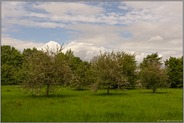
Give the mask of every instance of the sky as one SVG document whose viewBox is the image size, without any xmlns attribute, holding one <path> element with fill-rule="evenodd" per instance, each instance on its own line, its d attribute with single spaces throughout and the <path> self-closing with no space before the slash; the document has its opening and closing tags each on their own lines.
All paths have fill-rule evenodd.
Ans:
<svg viewBox="0 0 184 123">
<path fill-rule="evenodd" d="M 64 47 L 64 50 L 70 49 L 74 51 L 74 54 L 84 60 L 89 61 L 93 56 L 97 55 L 102 51 L 123 51 L 129 53 L 135 54 L 137 62 L 141 62 L 143 58 L 150 54 L 158 52 L 158 53 L 164 60 L 169 58 L 170 56 L 175 57 L 181 57 L 183 54 L 183 34 L 182 30 L 183 24 L 183 14 L 182 1 L 135 1 L 97 2 L 93 1 L 89 2 L 80 1 L 76 2 L 34 2 L 12 1 L 2 1 L 1 15 L 2 25 L 1 44 L 14 46 L 16 48 L 21 51 L 26 48 L 32 48 L 34 47 L 39 48 L 44 46 L 50 41 L 55 41 Z"/>
</svg>

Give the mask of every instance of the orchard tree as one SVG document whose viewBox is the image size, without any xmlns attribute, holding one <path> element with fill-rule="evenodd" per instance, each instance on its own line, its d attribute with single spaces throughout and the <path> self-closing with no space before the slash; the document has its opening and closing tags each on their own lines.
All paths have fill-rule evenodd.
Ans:
<svg viewBox="0 0 184 123">
<path fill-rule="evenodd" d="M 161 87 L 166 87 L 168 86 L 167 79 L 167 75 L 165 69 L 162 68 L 161 58 L 162 60 L 162 58 L 158 56 L 158 53 L 154 53 L 150 55 L 149 55 L 145 58 L 144 58 L 142 63 L 140 65 L 140 79 L 142 83 L 143 87 L 147 88 L 148 89 L 152 89 L 154 93 L 155 93 L 158 88 Z"/>
<path fill-rule="evenodd" d="M 54 53 L 47 51 L 48 52 L 39 51 L 35 49 L 31 50 L 33 51 L 27 50 L 30 54 L 25 55 L 24 67 L 25 75 L 25 80 L 23 84 L 23 87 L 29 90 L 35 94 L 40 94 L 43 89 L 45 89 L 45 95 L 48 96 L 50 91 L 51 91 L 57 87 L 57 86 L 64 85 L 68 83 L 70 83 L 70 81 L 72 78 L 71 71 L 67 64 L 67 63 L 63 58 L 64 54 L 61 52 Z"/>
<path fill-rule="evenodd" d="M 75 82 L 73 82 L 73 87 L 74 87 L 78 90 L 82 90 L 88 87 L 89 85 L 89 81 L 88 77 L 89 79 L 89 73 L 88 75 L 90 67 L 90 66 L 88 62 L 81 61 L 78 65 L 77 70 L 76 68 L 73 72 L 75 76 Z"/>
<path fill-rule="evenodd" d="M 38 52 L 38 51 L 35 47 L 32 49 L 28 48 L 23 50 L 22 56 L 23 54 L 23 59 L 25 59 L 29 57 L 31 57 L 32 54 L 36 52 Z"/>
<path fill-rule="evenodd" d="M 22 82 L 21 75 L 20 77 L 20 72 L 22 67 L 23 57 L 22 59 L 22 54 L 16 49 L 15 48 L 8 45 L 4 45 L 2 46 L 1 47 L 1 79 L 2 85 L 13 84 L 18 84 Z"/>
<path fill-rule="evenodd" d="M 162 58 L 158 56 L 158 53 L 157 52 L 150 55 L 147 55 L 147 57 L 143 59 L 143 61 L 140 65 L 141 70 L 143 68 L 149 67 L 148 66 L 153 64 L 161 66 L 162 65 L 161 60 Z"/>
<path fill-rule="evenodd" d="M 88 72 L 90 68 L 90 64 L 88 62 L 84 61 L 83 61 L 78 57 L 74 56 L 73 51 L 69 50 L 65 53 L 66 60 L 73 73 L 74 77 L 73 84 L 72 82 L 71 86 L 78 90 L 82 90 L 86 88 L 89 84 L 88 77 L 89 79 L 89 75 Z"/>
<path fill-rule="evenodd" d="M 66 54 L 65 54 L 61 52 L 60 52 L 56 54 L 55 55 L 54 63 L 56 67 L 56 76 L 58 79 L 59 85 L 65 86 L 70 85 L 72 84 L 75 78 L 75 77 L 71 69 L 67 60 L 66 59 Z"/>
<path fill-rule="evenodd" d="M 93 58 L 91 62 L 95 77 L 96 79 L 94 84 L 93 82 L 93 88 L 103 87 L 107 88 L 107 94 L 111 93 L 109 92 L 110 88 L 118 88 L 118 89 L 123 86 L 127 86 L 129 83 L 129 75 L 132 74 L 133 71 L 128 68 L 132 68 L 131 65 L 129 66 L 129 63 L 135 63 L 131 61 L 136 59 L 134 57 L 134 55 L 131 55 L 124 52 L 120 52 L 114 53 L 115 52 L 108 53 L 110 52 L 107 52 L 103 53 L 102 55 L 102 53 L 98 56 Z M 130 58 L 128 57 L 132 57 L 132 59 Z M 130 60 L 130 62 L 127 61 Z M 128 67 L 126 67 L 127 65 Z"/>
<path fill-rule="evenodd" d="M 167 60 L 166 59 L 165 64 L 168 76 L 168 79 L 171 85 L 171 88 L 183 87 L 183 55 L 181 58 L 171 57 Z"/>
<path fill-rule="evenodd" d="M 133 55 L 123 52 L 117 52 L 116 56 L 118 61 L 118 64 L 121 65 L 121 69 L 123 73 L 122 74 L 127 77 L 128 85 L 128 87 L 133 88 L 135 87 L 135 82 L 137 78 L 136 71 L 137 67 L 134 53 Z"/>
</svg>

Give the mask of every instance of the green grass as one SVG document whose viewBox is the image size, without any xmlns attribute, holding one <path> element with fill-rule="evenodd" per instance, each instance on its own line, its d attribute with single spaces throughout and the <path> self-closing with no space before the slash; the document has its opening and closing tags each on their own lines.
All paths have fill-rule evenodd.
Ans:
<svg viewBox="0 0 184 123">
<path fill-rule="evenodd" d="M 69 89 L 62 88 L 57 91 L 57 95 L 53 95 L 49 97 L 40 96 L 38 97 L 28 94 L 21 90 L 19 86 L 2 86 L 1 89 L 2 98 L 1 107 L 1 120 L 10 122 L 13 121 L 19 122 L 24 121 L 30 122 L 33 121 L 37 122 L 42 121 L 42 122 L 51 121 L 63 122 L 62 121 L 68 122 L 73 121 L 77 122 L 78 121 L 83 122 L 81 121 L 89 122 L 93 121 L 116 122 L 132 122 L 136 121 L 139 122 L 150 121 L 154 122 L 161 121 L 182 121 L 183 117 L 183 110 L 182 103 L 183 105 L 182 89 L 161 89 L 155 94 L 150 90 L 143 90 L 141 89 L 137 90 L 133 90 L 119 91 L 111 90 L 111 95 L 106 95 L 106 90 L 100 90 L 95 93 L 88 90 L 82 91 L 77 91 Z"/>
</svg>

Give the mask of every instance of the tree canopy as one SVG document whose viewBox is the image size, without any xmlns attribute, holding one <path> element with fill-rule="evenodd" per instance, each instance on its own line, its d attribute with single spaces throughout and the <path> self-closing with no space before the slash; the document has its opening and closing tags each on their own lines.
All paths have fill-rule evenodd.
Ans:
<svg viewBox="0 0 184 123">
<path fill-rule="evenodd" d="M 142 86 L 146 88 L 151 89 L 155 92 L 160 87 L 168 87 L 169 83 L 171 87 L 183 87 L 183 57 L 179 58 L 171 57 L 165 61 L 165 69 L 162 62 L 162 58 L 156 53 L 151 54 L 144 58 L 138 67 L 135 58 L 135 54 L 131 54 L 124 52 L 100 52 L 100 55 L 94 56 L 92 60 L 89 62 L 81 60 L 80 58 L 75 56 L 73 51 L 69 50 L 65 53 L 62 52 L 62 48 L 58 48 L 57 52 L 52 52 L 48 50 L 44 51 L 40 51 L 35 48 L 31 49 L 25 49 L 21 52 L 14 48 L 10 46 L 5 45 L 1 47 L 1 79 L 2 85 L 22 84 L 22 86 L 30 91 L 34 94 L 45 94 L 47 97 L 51 91 L 60 86 L 68 86 L 77 89 L 77 90 L 88 89 L 90 88 L 95 91 L 101 88 L 106 89 L 108 94 L 110 93 L 110 89 L 135 88 L 136 82 L 141 82 Z"/>
<path fill-rule="evenodd" d="M 109 53 L 110 52 L 106 52 L 104 53 L 102 55 L 102 53 L 98 56 L 93 58 L 93 60 L 91 61 L 93 69 L 96 74 L 96 81 L 94 85 L 96 85 L 96 88 L 101 87 L 101 86 L 107 88 L 107 92 L 109 95 L 109 89 L 113 87 L 119 88 L 123 86 L 127 86 L 132 80 L 131 75 L 134 75 L 134 72 L 136 67 L 135 56 L 133 55 L 128 54 L 124 52 L 116 52 L 118 53 L 113 52 Z"/>
<path fill-rule="evenodd" d="M 163 69 L 161 65 L 162 65 L 161 60 L 162 58 L 158 56 L 158 53 L 154 53 L 150 55 L 149 55 L 145 58 L 144 58 L 142 63 L 140 65 L 140 79 L 142 83 L 143 87 L 147 88 L 148 89 L 152 89 L 154 93 L 156 92 L 157 88 L 162 87 L 166 87 L 168 86 L 167 81 L 167 77 L 165 69 Z"/>
<path fill-rule="evenodd" d="M 24 67 L 25 75 L 25 79 L 23 85 L 23 87 L 28 89 L 32 91 L 32 92 L 36 94 L 40 94 L 42 89 L 44 88 L 46 89 L 45 94 L 47 96 L 48 96 L 50 91 L 55 88 L 51 88 L 54 86 L 62 85 L 66 84 L 70 82 L 72 78 L 72 73 L 69 67 L 66 62 L 63 58 L 64 54 L 60 52 L 60 53 L 50 55 L 49 52 L 47 52 L 39 51 L 34 49 L 32 50 L 27 50 L 32 53 L 30 54 L 32 55 L 26 55 L 25 58 Z"/>
<path fill-rule="evenodd" d="M 170 57 L 169 59 L 165 61 L 166 71 L 167 69 L 168 78 L 172 88 L 183 87 L 183 56 L 179 58 L 174 57 Z"/>
<path fill-rule="evenodd" d="M 3 45 L 2 47 L 1 45 L 1 81 L 2 85 L 13 84 L 17 84 L 21 83 L 21 75 L 20 75 L 23 59 L 22 55 L 18 50 L 13 47 L 7 45 Z"/>
</svg>

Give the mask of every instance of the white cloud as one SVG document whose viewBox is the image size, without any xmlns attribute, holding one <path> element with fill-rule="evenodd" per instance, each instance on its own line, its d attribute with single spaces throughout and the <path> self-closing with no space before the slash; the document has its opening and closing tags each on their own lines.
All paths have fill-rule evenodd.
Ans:
<svg viewBox="0 0 184 123">
<path fill-rule="evenodd" d="M 2 13 L 3 17 L 3 26 L 19 24 L 20 25 L 32 27 L 56 28 L 60 27 L 61 23 L 73 23 L 71 24 L 87 22 L 88 23 L 101 23 L 114 25 L 115 24 L 130 24 L 134 22 L 135 20 L 139 20 L 143 21 L 158 19 L 157 17 L 153 17 L 147 14 L 145 10 L 142 11 L 138 10 L 133 10 L 126 14 L 126 15 L 122 16 L 121 13 L 110 12 L 106 12 L 104 8 L 98 6 L 90 5 L 84 3 L 60 2 L 48 2 L 36 3 L 30 6 L 31 8 L 36 10 L 38 9 L 42 11 L 46 11 L 48 13 L 30 11 L 25 8 L 26 3 L 24 2 L 19 2 L 15 4 L 11 4 L 9 2 L 4 4 L 3 5 Z M 9 20 L 8 17 L 12 17 Z"/>
<path fill-rule="evenodd" d="M 32 11 L 27 10 L 25 6 L 29 3 L 23 2 L 18 2 L 20 1 L 13 2 L 9 2 L 9 1 L 7 2 L 2 2 L 2 21 L 3 33 L 8 32 L 8 30 L 12 30 L 12 29 L 14 25 L 18 25 L 30 27 L 34 27 L 39 28 L 37 27 L 48 28 L 60 28 L 64 27 L 64 24 L 60 22 L 57 22 L 49 21 L 49 18 L 53 15 L 41 13 L 37 13 Z"/>
<path fill-rule="evenodd" d="M 28 41 L 16 39 L 9 37 L 2 37 L 2 43 L 1 41 L 2 45 L 9 45 L 14 47 L 21 51 L 23 51 L 23 49 L 29 48 L 33 48 L 33 47 L 37 48 L 43 46 L 44 43 L 40 43 L 36 42 Z"/>
<path fill-rule="evenodd" d="M 26 2 L 5 2 L 2 6 L 2 15 L 3 19 L 6 17 L 15 17 L 17 20 L 14 24 L 18 23 L 22 18 L 18 18 L 21 17 L 33 17 L 31 18 L 25 18 L 30 21 L 31 20 L 35 22 L 33 23 L 39 23 L 36 26 L 40 24 L 37 20 L 42 19 L 42 22 L 46 23 L 50 23 L 57 24 L 56 20 L 57 21 L 68 23 L 75 23 L 84 22 L 93 23 L 116 24 L 132 24 L 132 23 L 141 21 L 142 22 L 156 22 L 161 21 L 165 22 L 170 21 L 174 22 L 174 21 L 178 22 L 178 20 L 181 24 L 181 19 L 177 19 L 182 17 L 182 2 L 174 2 L 142 1 L 137 2 L 133 1 L 126 1 L 121 5 L 117 8 L 123 9 L 127 8 L 131 8 L 125 15 L 119 12 L 118 13 L 112 12 L 106 12 L 105 8 L 99 7 L 100 6 L 89 5 L 84 2 L 83 3 L 75 2 L 35 2 L 32 6 L 32 4 L 29 6 L 36 10 L 38 9 L 42 11 L 46 11 L 48 13 L 30 11 L 25 8 Z M 48 24 L 48 28 L 55 28 L 59 26 L 49 26 Z M 3 21 L 3 25 L 6 24 L 6 21 Z M 30 25 L 33 26 L 34 28 L 34 25 Z"/>
<path fill-rule="evenodd" d="M 72 38 L 80 42 L 92 43 L 98 46 L 110 47 L 115 48 L 114 46 L 118 44 L 120 41 L 125 40 L 127 40 L 123 38 L 121 32 L 122 34 L 125 30 L 120 26 L 121 27 L 109 25 L 98 25 L 92 24 L 94 25 L 88 24 L 77 24 L 69 26 L 68 26 L 65 28 L 76 31 L 72 36 L 74 37 Z"/>
<path fill-rule="evenodd" d="M 72 49 L 70 50 L 74 51 L 74 55 L 81 58 L 82 59 L 86 61 L 90 61 L 93 57 L 99 55 L 100 51 L 103 52 L 107 51 L 107 49 L 106 48 L 97 46 L 91 43 L 79 42 L 74 41 L 72 42 L 71 42 L 65 45 L 64 46 L 63 52 L 67 52 L 65 51 Z"/>
<path fill-rule="evenodd" d="M 90 61 L 94 56 L 99 55 L 100 51 L 102 52 L 109 51 L 106 48 L 97 46 L 91 43 L 80 42 L 76 42 L 74 41 L 64 45 L 63 48 L 62 52 L 64 52 L 65 54 L 66 51 L 72 49 L 70 50 L 74 51 L 74 55 L 81 58 L 81 59 L 86 61 Z M 2 37 L 2 45 L 9 45 L 14 47 L 20 51 L 22 51 L 27 48 L 32 48 L 34 47 L 40 50 L 46 51 L 48 49 L 50 51 L 56 52 L 58 48 L 60 48 L 61 45 L 54 41 L 50 41 L 47 43 L 39 43 L 28 41 L 21 40 L 17 39 L 15 39 L 8 37 Z"/>
<path fill-rule="evenodd" d="M 137 20 L 133 23 L 126 27 L 126 31 L 127 30 L 133 33 L 132 43 L 127 43 L 126 46 L 129 47 L 135 47 L 134 49 L 143 53 L 151 53 L 156 52 L 160 53 L 163 57 L 165 59 L 170 57 L 168 56 L 174 56 L 178 57 L 182 55 L 182 3 L 181 1 L 171 2 L 150 1 L 142 2 L 133 2 L 125 1 L 126 5 L 135 9 L 133 10 L 138 12 L 140 10 L 144 11 L 148 11 L 150 15 L 150 19 L 151 17 L 155 18 L 155 21 L 137 21 Z"/>
<path fill-rule="evenodd" d="M 46 2 L 42 3 L 39 3 L 33 6 L 34 8 L 44 10 L 49 13 L 53 14 L 54 15 L 61 16 L 70 14 L 68 15 L 83 15 L 87 16 L 99 14 L 103 12 L 104 10 L 103 8 L 95 6 L 84 4 L 86 3 L 81 3 L 77 2 L 73 3 L 69 2 Z"/>
<path fill-rule="evenodd" d="M 48 28 L 63 28 L 65 25 L 62 23 L 48 22 L 43 22 L 45 21 L 41 22 L 27 19 L 22 19 L 12 18 L 14 19 L 10 19 L 5 22 L 11 25 L 20 25 L 28 27 L 34 27 L 39 28 L 37 27 Z"/>
<path fill-rule="evenodd" d="M 162 41 L 164 39 L 160 36 L 155 36 L 151 37 L 148 41 Z"/>
<path fill-rule="evenodd" d="M 3 33 L 8 32 L 10 32 L 8 31 L 13 29 L 11 28 L 13 24 L 8 22 L 10 20 L 13 18 L 17 18 L 21 17 L 25 15 L 28 15 L 27 10 L 26 12 L 24 8 L 25 2 L 21 2 L 17 1 L 15 2 L 11 1 L 13 2 L 8 1 L 8 2 L 3 1 L 1 7 L 2 5 L 1 11 L 2 9 L 1 13 L 2 17 L 1 15 L 2 26 L 3 30 L 2 31 Z M 15 22 L 18 23 L 18 22 L 19 21 Z"/>
<path fill-rule="evenodd" d="M 140 59 L 151 53 L 159 52 L 165 59 L 172 55 L 177 57 L 182 55 L 182 19 L 183 15 L 182 8 L 182 1 L 161 1 L 126 1 L 121 4 L 117 8 L 124 10 L 128 10 L 127 13 L 115 12 L 108 12 L 103 8 L 99 6 L 95 6 L 84 3 L 86 2 L 81 3 L 77 2 L 74 3 L 70 2 L 65 3 L 63 2 L 43 2 L 35 3 L 32 7 L 32 9 L 39 10 L 40 12 L 33 11 L 29 11 L 24 8 L 25 3 L 17 2 L 5 4 L 2 5 L 2 20 L 3 32 L 8 31 L 7 27 L 16 24 L 24 26 L 32 27 L 49 28 L 62 28 L 73 31 L 70 36 L 74 40 L 78 41 L 66 46 L 74 49 L 76 54 L 81 57 L 85 56 L 86 58 L 94 54 L 100 49 L 107 48 L 130 52 L 134 52 L 138 54 L 137 58 Z M 132 37 L 126 39 L 123 35 L 124 32 L 128 32 L 132 34 Z M 126 26 L 121 26 L 121 24 L 126 24 Z M 115 26 L 116 23 L 120 26 Z M 41 11 L 45 11 L 45 13 L 41 12 Z M 9 16 L 12 19 L 8 19 Z M 110 8 L 110 3 L 108 3 Z"/>
<path fill-rule="evenodd" d="M 130 7 L 136 11 L 140 11 L 140 10 L 144 11 L 148 11 L 149 13 L 150 14 L 154 16 L 152 17 L 161 17 L 159 18 L 163 20 L 161 21 L 169 21 L 175 23 L 175 21 L 180 22 L 180 25 L 182 21 L 181 19 L 183 14 L 181 13 L 183 13 L 182 8 L 182 1 L 126 1 L 125 4 L 129 7 Z"/>
<path fill-rule="evenodd" d="M 173 25 L 169 26 L 165 23 L 160 23 L 143 22 L 137 23 L 139 22 L 126 26 L 123 27 L 119 26 L 99 25 L 83 24 L 79 24 L 73 25 L 66 27 L 69 29 L 76 30 L 76 34 L 73 34 L 73 39 L 75 39 L 79 41 L 79 42 L 83 42 L 92 43 L 98 46 L 102 46 L 106 48 L 109 48 L 113 50 L 116 49 L 120 51 L 133 52 L 137 53 L 138 52 L 142 52 L 138 54 L 137 58 L 141 61 L 143 57 L 146 57 L 146 55 L 157 52 L 161 55 L 162 55 L 164 59 L 168 58 L 173 55 L 178 57 L 182 55 L 182 28 L 178 27 L 178 28 Z M 133 37 L 127 38 L 123 38 L 122 33 L 127 31 L 133 33 Z"/>
<path fill-rule="evenodd" d="M 25 2 L 15 1 L 17 2 L 13 1 L 15 2 L 11 1 L 12 2 L 9 1 L 5 2 L 4 0 L 2 3 L 2 20 L 3 18 L 12 17 L 18 17 L 23 16 L 27 14 L 29 14 L 25 11 L 24 6 L 26 3 Z"/>
<path fill-rule="evenodd" d="M 118 6 L 119 9 L 126 10 L 130 9 L 131 8 L 125 5 L 124 6 L 124 2 L 123 5 Z"/>
<path fill-rule="evenodd" d="M 136 59 L 138 62 L 139 64 L 143 59 L 143 58 L 152 53 L 158 52 L 160 56 L 163 56 L 163 60 L 165 60 L 169 58 L 170 56 L 181 57 L 182 51 L 182 47 L 180 47 L 178 48 L 173 45 L 177 45 L 173 43 L 177 42 L 175 41 L 171 42 L 174 44 L 167 44 L 164 46 L 166 47 L 160 48 L 159 43 L 158 41 L 158 44 L 151 43 L 147 44 L 141 43 L 129 43 L 125 42 L 120 45 L 119 47 L 117 46 L 116 45 L 116 49 L 109 49 L 99 45 L 96 45 L 92 43 L 81 42 L 77 41 L 73 41 L 63 46 L 63 52 L 65 53 L 66 51 L 72 49 L 70 50 L 74 51 L 74 55 L 81 58 L 81 59 L 86 61 L 90 61 L 94 56 L 99 55 L 100 51 L 102 52 L 109 51 L 111 52 L 112 50 L 117 51 L 124 51 L 133 54 L 135 53 L 136 55 Z M 34 47 L 40 50 L 43 50 L 47 48 L 48 45 L 51 51 L 56 51 L 56 49 L 61 45 L 54 41 L 51 41 L 47 43 L 39 43 L 28 41 L 20 40 L 7 37 L 3 37 L 2 40 L 2 45 L 9 45 L 13 46 L 19 50 L 22 51 L 26 48 L 32 48 Z M 174 46 L 172 49 L 170 49 L 169 45 L 170 45 Z M 156 36 L 157 38 L 159 37 L 157 36 Z M 156 47 L 158 48 L 153 48 Z"/>
<path fill-rule="evenodd" d="M 44 44 L 40 47 L 37 47 L 38 50 L 47 51 L 56 53 L 57 52 L 61 49 L 59 48 L 62 48 L 62 46 L 58 43 L 54 41 L 49 41 L 49 42 Z"/>
</svg>

